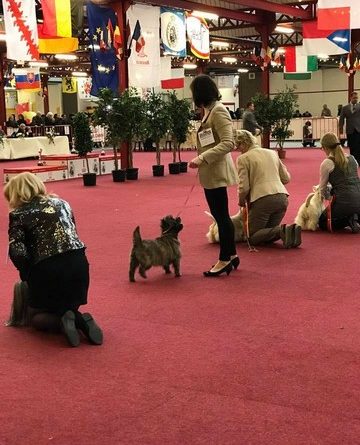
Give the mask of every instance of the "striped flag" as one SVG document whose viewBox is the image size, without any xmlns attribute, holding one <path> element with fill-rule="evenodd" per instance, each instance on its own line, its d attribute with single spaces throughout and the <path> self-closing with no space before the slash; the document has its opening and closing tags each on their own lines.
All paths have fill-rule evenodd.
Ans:
<svg viewBox="0 0 360 445">
<path fill-rule="evenodd" d="M 350 51 L 351 41 L 350 29 L 340 30 L 319 30 L 317 20 L 313 21 L 305 22 L 303 24 L 303 52 L 309 55 L 322 54 L 331 55 L 348 53 Z"/>
<path fill-rule="evenodd" d="M 285 48 L 285 72 L 290 73 L 303 73 L 310 72 L 318 70 L 318 61 L 316 56 L 303 55 L 301 46 L 290 46 Z"/>
<path fill-rule="evenodd" d="M 79 46 L 78 39 L 73 37 L 59 37 L 53 36 L 55 37 L 49 36 L 44 34 L 42 30 L 43 25 L 39 24 L 38 26 L 39 46 L 39 52 L 42 54 L 60 54 L 69 53 L 77 50 Z"/>
<path fill-rule="evenodd" d="M 4 15 L 5 28 L 8 41 L 7 48 L 7 58 L 20 61 L 31 61 L 39 59 L 38 42 L 38 38 L 35 7 L 35 0 L 23 0 L 20 2 L 16 0 L 2 0 Z"/>
<path fill-rule="evenodd" d="M 318 22 L 318 28 L 322 30 L 349 29 L 356 29 L 360 28 L 360 4 L 359 0 L 318 0 L 318 8 L 317 12 Z"/>
<path fill-rule="evenodd" d="M 15 75 L 16 89 L 19 90 L 26 90 L 30 92 L 39 91 L 41 87 L 40 80 L 40 73 L 39 68 L 13 68 L 13 74 Z"/>
<path fill-rule="evenodd" d="M 83 9 L 82 2 L 75 0 L 41 0 L 44 21 L 43 24 L 43 33 L 48 36 L 69 37 L 76 37 L 81 29 L 83 16 Z"/>
</svg>

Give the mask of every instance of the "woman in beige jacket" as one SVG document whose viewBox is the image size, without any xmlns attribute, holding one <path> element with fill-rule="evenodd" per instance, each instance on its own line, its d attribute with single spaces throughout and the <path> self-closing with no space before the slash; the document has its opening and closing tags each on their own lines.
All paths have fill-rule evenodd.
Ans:
<svg viewBox="0 0 360 445">
<path fill-rule="evenodd" d="M 223 272 L 228 274 L 239 266 L 240 261 L 236 253 L 236 249 L 233 224 L 229 214 L 228 205 L 227 186 L 235 185 L 237 181 L 236 170 L 230 153 L 234 146 L 232 121 L 228 111 L 219 101 L 221 97 L 217 86 L 208 75 L 199 75 L 192 82 L 190 87 L 195 105 L 204 109 L 204 116 L 197 135 L 197 146 L 198 156 L 189 163 L 189 168 L 199 168 L 200 183 L 204 189 L 206 199 L 212 214 L 218 224 L 219 232 L 220 252 L 218 262 L 209 270 L 203 273 L 205 277 L 220 276 Z"/>
<path fill-rule="evenodd" d="M 301 227 L 295 224 L 289 225 L 280 225 L 288 207 L 288 193 L 284 185 L 290 181 L 290 175 L 285 166 L 281 161 L 275 151 L 261 148 L 257 143 L 256 139 L 249 131 L 239 130 L 236 134 L 236 142 L 242 153 L 237 160 L 239 180 L 239 205 L 243 207 L 247 201 L 249 208 L 249 240 L 254 245 L 273 242 L 281 238 L 286 248 L 297 247 L 301 244 Z"/>
</svg>

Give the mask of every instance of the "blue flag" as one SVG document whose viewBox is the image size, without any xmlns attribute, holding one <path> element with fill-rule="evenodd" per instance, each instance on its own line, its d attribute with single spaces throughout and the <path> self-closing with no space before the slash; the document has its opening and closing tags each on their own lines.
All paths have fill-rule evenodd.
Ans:
<svg viewBox="0 0 360 445">
<path fill-rule="evenodd" d="M 115 36 L 114 38 L 114 30 L 117 25 L 117 18 L 114 10 L 110 8 L 97 6 L 90 1 L 87 2 L 87 13 L 90 39 L 91 43 L 91 53 L 90 53 L 92 73 L 92 86 L 91 95 L 97 96 L 100 89 L 106 87 L 112 89 L 115 94 L 118 90 L 118 59 L 116 56 L 117 53 L 114 47 Z"/>
</svg>

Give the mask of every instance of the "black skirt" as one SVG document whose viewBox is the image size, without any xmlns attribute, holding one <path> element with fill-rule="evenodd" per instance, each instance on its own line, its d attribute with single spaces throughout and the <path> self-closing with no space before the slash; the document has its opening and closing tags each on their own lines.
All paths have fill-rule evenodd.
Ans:
<svg viewBox="0 0 360 445">
<path fill-rule="evenodd" d="M 31 268 L 28 280 L 29 290 L 29 306 L 33 308 L 38 308 L 61 315 L 68 310 L 75 309 L 87 303 L 87 296 L 89 284 L 89 264 L 86 257 L 84 249 L 79 249 L 50 257 L 38 263 Z"/>
</svg>

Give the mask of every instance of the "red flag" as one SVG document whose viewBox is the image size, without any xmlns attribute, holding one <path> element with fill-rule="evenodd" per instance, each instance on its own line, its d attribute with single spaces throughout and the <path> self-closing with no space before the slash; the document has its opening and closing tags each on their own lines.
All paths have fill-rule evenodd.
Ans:
<svg viewBox="0 0 360 445">
<path fill-rule="evenodd" d="M 112 43 L 114 39 L 114 31 L 112 23 L 109 17 L 107 28 L 107 43 L 109 48 L 113 47 L 112 46 Z"/>
</svg>

